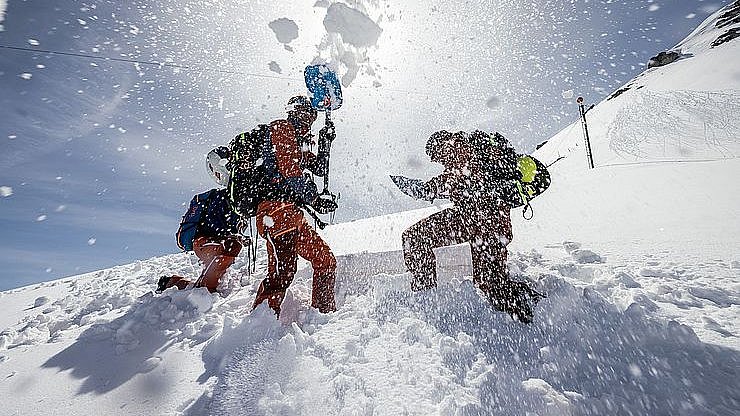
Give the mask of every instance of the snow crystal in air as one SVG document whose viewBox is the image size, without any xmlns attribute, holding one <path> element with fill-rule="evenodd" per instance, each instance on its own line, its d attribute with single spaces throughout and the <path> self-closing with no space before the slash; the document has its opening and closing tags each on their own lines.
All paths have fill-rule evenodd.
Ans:
<svg viewBox="0 0 740 416">
<path fill-rule="evenodd" d="M 4 197 L 8 197 L 12 195 L 13 195 L 13 191 L 12 187 L 8 186 L 0 186 L 0 196 Z"/>
<path fill-rule="evenodd" d="M 499 98 L 495 96 L 491 96 L 486 102 L 486 106 L 490 109 L 495 109 L 499 107 L 501 103 Z"/>
<path fill-rule="evenodd" d="M 41 215 L 36 218 L 37 223 L 38 222 L 46 221 L 47 217 L 46 215 Z"/>
<path fill-rule="evenodd" d="M 96 242 L 96 239 L 95 238 L 92 238 L 88 239 L 87 243 L 89 246 L 93 246 Z"/>
<path fill-rule="evenodd" d="M 280 74 L 282 73 L 282 70 L 278 63 L 274 61 L 270 61 L 268 65 L 270 71 Z"/>
<path fill-rule="evenodd" d="M 30 45 L 35 46 L 39 46 L 40 44 L 41 43 L 37 40 L 35 39 L 28 39 L 27 41 Z"/>
<path fill-rule="evenodd" d="M 348 87 L 362 70 L 370 76 L 375 76 L 368 55 L 368 48 L 375 46 L 383 29 L 364 12 L 341 3 L 335 3 L 328 7 L 323 23 L 327 33 L 324 39 L 318 47 L 319 56 L 313 59 L 314 63 L 327 63 L 340 70 L 341 84 Z M 355 7 L 363 7 L 360 3 Z"/>
<path fill-rule="evenodd" d="M 162 359 L 161 357 L 150 357 L 141 363 L 140 368 L 140 372 L 143 373 L 147 373 L 155 369 L 161 363 Z"/>
<path fill-rule="evenodd" d="M 325 17 L 323 23 L 327 31 L 331 33 L 337 33 L 341 35 L 343 41 L 357 47 L 367 47 L 375 45 L 383 30 L 371 19 L 367 15 L 344 4 L 340 3 L 334 3 L 328 9 Z"/>
<path fill-rule="evenodd" d="M 572 89 L 570 90 L 566 90 L 562 92 L 562 97 L 565 99 L 572 99 L 574 95 L 574 91 Z"/>
<path fill-rule="evenodd" d="M 268 25 L 275 34 L 277 39 L 280 43 L 287 44 L 294 40 L 298 38 L 298 32 L 299 28 L 295 22 L 289 19 L 285 18 L 279 18 L 269 23 Z"/>
<path fill-rule="evenodd" d="M 696 14 L 694 13 L 690 13 L 684 17 L 687 19 L 692 19 L 696 17 Z"/>
<path fill-rule="evenodd" d="M 22 79 L 29 80 L 32 78 L 32 74 L 30 73 L 23 73 L 18 76 L 22 78 Z"/>
<path fill-rule="evenodd" d="M 652 12 L 656 11 L 660 9 L 660 6 L 656 4 L 651 4 L 648 8 L 649 11 Z"/>
</svg>

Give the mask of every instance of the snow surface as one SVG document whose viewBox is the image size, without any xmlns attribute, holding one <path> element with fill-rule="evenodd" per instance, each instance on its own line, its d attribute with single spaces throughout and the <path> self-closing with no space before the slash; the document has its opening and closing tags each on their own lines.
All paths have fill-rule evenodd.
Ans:
<svg viewBox="0 0 740 416">
<path fill-rule="evenodd" d="M 331 226 L 324 235 L 338 257 L 337 312 L 325 316 L 309 308 L 311 270 L 303 263 L 287 296 L 279 322 L 264 305 L 249 313 L 256 289 L 265 273 L 266 255 L 261 246 L 255 273 L 248 273 L 246 255 L 239 257 L 221 286 L 223 297 L 201 289 L 151 294 L 158 276 L 167 273 L 196 276 L 200 265 L 188 254 L 170 255 L 61 280 L 0 292 L 0 390 L 5 414 L 46 414 L 87 415 L 92 407 L 102 414 L 253 415 L 315 414 L 522 415 L 602 415 L 607 414 L 740 415 L 740 239 L 737 142 L 740 132 L 720 107 L 708 112 L 686 96 L 737 97 L 740 40 L 709 49 L 705 39 L 716 35 L 710 19 L 683 43 L 691 55 L 667 66 L 649 70 L 628 84 L 632 87 L 588 112 L 597 169 L 587 170 L 579 123 L 567 128 L 539 150 L 536 156 L 547 163 L 566 155 L 551 167 L 553 187 L 533 202 L 534 220 L 524 221 L 516 209 L 509 265 L 514 277 L 531 279 L 549 296 L 537 305 L 535 322 L 527 327 L 491 310 L 471 286 L 469 253 L 463 245 L 438 250 L 439 288 L 412 294 L 400 251 L 400 234 L 407 226 L 445 205 Z M 630 128 L 643 139 L 627 147 Z M 681 124 L 650 114 L 677 114 Z M 642 114 L 629 110 L 640 104 Z"/>
</svg>

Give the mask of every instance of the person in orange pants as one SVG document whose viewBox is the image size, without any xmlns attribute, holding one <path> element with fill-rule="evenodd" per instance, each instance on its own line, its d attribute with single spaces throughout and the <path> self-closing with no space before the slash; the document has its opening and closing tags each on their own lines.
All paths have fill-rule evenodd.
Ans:
<svg viewBox="0 0 740 416">
<path fill-rule="evenodd" d="M 203 264 L 203 269 L 200 276 L 195 282 L 180 276 L 175 275 L 171 276 L 162 276 L 158 285 L 158 291 L 175 286 L 181 290 L 186 288 L 190 285 L 197 287 L 205 287 L 212 293 L 216 292 L 221 279 L 228 269 L 234 262 L 242 248 L 242 244 L 236 236 L 217 237 L 209 236 L 202 236 L 194 239 L 193 244 L 193 249 L 196 255 Z"/>
<path fill-rule="evenodd" d="M 323 313 L 335 312 L 334 288 L 336 273 L 336 260 L 329 247 L 305 219 L 301 207 L 310 207 L 318 213 L 330 213 L 338 207 L 333 200 L 319 198 L 315 184 L 303 174 L 305 168 L 320 176 L 328 175 L 328 153 L 314 154 L 304 149 L 310 140 L 310 129 L 317 116 L 317 111 L 311 107 L 310 102 L 306 97 L 299 96 L 289 99 L 287 119 L 272 121 L 269 126 L 270 148 L 274 149 L 274 157 L 265 158 L 265 166 L 270 176 L 293 197 L 288 201 L 278 198 L 260 202 L 257 209 L 256 221 L 259 234 L 267 240 L 268 264 L 268 275 L 260 284 L 253 309 L 265 301 L 279 316 L 280 306 L 297 270 L 297 255 L 308 260 L 313 267 L 312 300 L 311 305 Z M 318 140 L 334 140 L 333 128 L 323 127 Z"/>
<path fill-rule="evenodd" d="M 180 276 L 163 276 L 159 279 L 157 289 L 158 293 L 173 286 L 184 289 L 189 286 L 206 287 L 211 293 L 216 292 L 221 279 L 235 260 L 242 248 L 242 238 L 239 232 L 239 216 L 232 211 L 228 203 L 227 189 L 213 189 L 209 198 L 202 203 L 207 204 L 205 213 L 198 226 L 196 234 L 192 244 L 193 250 L 204 266 L 199 278 L 195 282 Z"/>
<path fill-rule="evenodd" d="M 273 235 L 274 231 L 264 227 L 260 233 L 267 239 L 268 265 L 268 277 L 261 282 L 254 304 L 255 307 L 267 300 L 269 306 L 278 314 L 286 292 L 293 280 L 297 267 L 297 256 L 302 257 L 311 263 L 313 269 L 312 296 L 311 306 L 323 313 L 327 313 L 335 311 L 334 289 L 336 268 L 336 260 L 329 247 L 308 223 L 305 218 L 301 218 L 297 227 L 287 231 Z"/>
</svg>

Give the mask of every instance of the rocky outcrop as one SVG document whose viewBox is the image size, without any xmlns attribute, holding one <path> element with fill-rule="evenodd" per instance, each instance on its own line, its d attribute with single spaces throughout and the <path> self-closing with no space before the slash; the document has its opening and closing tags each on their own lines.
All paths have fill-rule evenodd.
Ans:
<svg viewBox="0 0 740 416">
<path fill-rule="evenodd" d="M 648 68 L 657 67 L 663 66 L 671 63 L 677 60 L 681 55 L 679 52 L 673 51 L 664 51 L 649 59 L 648 64 L 647 63 Z"/>
<path fill-rule="evenodd" d="M 734 39 L 740 36 L 740 27 L 735 27 L 737 28 L 732 28 L 728 30 L 717 38 L 710 46 L 715 47 Z"/>
</svg>

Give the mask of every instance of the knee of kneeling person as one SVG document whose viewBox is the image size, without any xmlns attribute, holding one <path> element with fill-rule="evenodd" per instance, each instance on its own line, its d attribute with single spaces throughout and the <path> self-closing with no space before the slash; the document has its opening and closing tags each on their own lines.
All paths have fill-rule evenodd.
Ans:
<svg viewBox="0 0 740 416">
<path fill-rule="evenodd" d="M 232 257 L 236 258 L 242 249 L 242 245 L 236 237 L 227 237 L 223 242 L 224 253 L 222 255 Z"/>
</svg>

